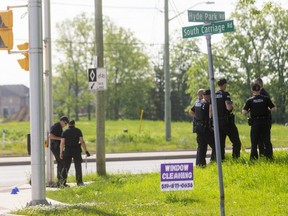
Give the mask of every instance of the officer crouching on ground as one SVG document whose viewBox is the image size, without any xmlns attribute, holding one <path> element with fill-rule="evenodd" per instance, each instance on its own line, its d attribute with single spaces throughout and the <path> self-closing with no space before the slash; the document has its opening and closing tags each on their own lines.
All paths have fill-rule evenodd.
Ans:
<svg viewBox="0 0 288 216">
<path fill-rule="evenodd" d="M 69 128 L 63 132 L 61 137 L 60 152 L 60 157 L 63 161 L 63 167 L 62 174 L 61 185 L 65 186 L 69 170 L 71 165 L 72 159 L 73 157 L 74 165 L 75 165 L 76 181 L 77 185 L 79 186 L 83 185 L 82 174 L 82 166 L 81 164 L 83 160 L 82 161 L 81 151 L 82 153 L 81 145 L 88 158 L 90 154 L 87 150 L 87 149 L 81 130 L 75 127 L 75 122 L 76 121 L 72 120 L 69 123 Z"/>
<path fill-rule="evenodd" d="M 252 94 L 253 96 L 249 98 L 246 102 L 242 111 L 243 114 L 246 115 L 250 112 L 250 116 L 252 121 L 251 124 L 250 134 L 251 146 L 251 150 L 250 159 L 258 159 L 257 144 L 262 140 L 264 144 L 265 148 L 265 156 L 269 159 L 273 159 L 273 149 L 270 137 L 270 131 L 269 112 L 275 112 L 276 108 L 271 99 L 267 97 L 260 94 L 261 86 L 255 83 L 252 87 Z"/>
<path fill-rule="evenodd" d="M 215 149 L 214 134 L 212 129 L 211 128 L 211 120 L 212 110 L 210 98 L 210 90 L 204 90 L 203 93 L 203 99 L 199 102 L 194 104 L 190 111 L 190 114 L 196 119 L 195 123 L 197 136 L 197 142 L 198 144 L 196 160 L 196 165 L 204 167 L 206 166 L 206 158 L 207 148 L 208 144 L 211 147 L 212 151 L 211 157 L 211 161 L 215 161 L 216 157 Z"/>
</svg>

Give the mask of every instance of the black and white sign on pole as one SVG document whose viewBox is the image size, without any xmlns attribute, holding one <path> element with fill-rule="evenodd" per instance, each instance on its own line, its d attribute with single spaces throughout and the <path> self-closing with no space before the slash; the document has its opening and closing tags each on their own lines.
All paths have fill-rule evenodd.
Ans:
<svg viewBox="0 0 288 216">
<path fill-rule="evenodd" d="M 97 79 L 96 68 L 89 68 L 88 71 L 88 78 L 89 84 L 88 86 L 89 90 L 96 90 L 97 88 Z"/>
<path fill-rule="evenodd" d="M 104 68 L 97 68 L 97 90 L 106 90 L 107 88 L 107 84 L 106 79 L 107 81 L 106 69 Z"/>
<path fill-rule="evenodd" d="M 89 90 L 105 90 L 107 89 L 107 85 L 106 70 L 105 68 L 89 68 L 88 71 L 88 78 L 89 84 L 88 86 Z"/>
</svg>

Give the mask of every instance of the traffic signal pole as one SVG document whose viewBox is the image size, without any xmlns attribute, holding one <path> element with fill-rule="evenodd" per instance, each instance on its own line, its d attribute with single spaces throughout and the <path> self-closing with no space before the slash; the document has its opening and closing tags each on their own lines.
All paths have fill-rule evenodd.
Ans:
<svg viewBox="0 0 288 216">
<path fill-rule="evenodd" d="M 43 89 L 43 66 L 42 23 L 42 0 L 28 0 L 29 32 L 29 49 L 30 85 L 30 122 L 31 144 L 31 172 L 32 194 L 32 199 L 28 205 L 38 205 L 42 204 L 49 205 L 46 199 L 45 182 L 45 171 L 44 148 L 44 122 Z"/>
<path fill-rule="evenodd" d="M 52 73 L 51 42 L 51 21 L 50 4 L 50 0 L 45 0 L 44 3 L 44 13 L 45 21 L 44 19 L 45 36 L 44 40 L 45 52 L 45 73 L 44 71 L 45 79 L 45 125 L 46 137 L 48 146 L 45 146 L 46 158 L 46 180 L 47 186 L 51 186 L 53 184 L 54 174 L 54 157 L 50 149 L 50 139 L 48 139 L 48 135 L 49 135 L 53 120 L 53 105 L 52 100 L 53 102 L 52 91 Z"/>
</svg>

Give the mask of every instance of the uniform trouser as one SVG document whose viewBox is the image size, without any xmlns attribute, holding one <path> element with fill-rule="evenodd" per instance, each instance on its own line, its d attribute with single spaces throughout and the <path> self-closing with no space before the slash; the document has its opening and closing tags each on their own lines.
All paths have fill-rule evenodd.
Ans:
<svg viewBox="0 0 288 216">
<path fill-rule="evenodd" d="M 61 178 L 61 174 L 63 167 L 63 162 L 60 158 L 60 148 L 59 144 L 52 144 L 51 142 L 51 150 L 55 158 L 57 165 L 57 176 L 58 182 L 59 182 Z"/>
<path fill-rule="evenodd" d="M 196 165 L 203 166 L 207 165 L 206 164 L 206 159 L 207 147 L 208 143 L 212 150 L 211 157 L 211 161 L 215 161 L 216 157 L 215 146 L 214 137 L 213 130 L 212 132 L 209 128 L 205 128 L 199 127 L 197 125 L 197 144 L 198 142 L 196 161 Z"/>
<path fill-rule="evenodd" d="M 61 181 L 61 185 L 65 185 L 67 180 L 68 173 L 72 162 L 72 158 L 73 158 L 75 169 L 76 181 L 77 185 L 78 185 L 82 184 L 83 180 L 82 179 L 82 167 L 81 162 L 82 164 L 82 158 L 81 153 L 79 153 L 72 155 L 65 155 L 65 151 L 64 153 L 63 160 L 63 167 L 61 175 L 62 176 Z"/>
<path fill-rule="evenodd" d="M 258 143 L 259 153 L 260 156 L 266 156 L 265 153 L 266 149 L 265 151 L 265 147 L 262 137 L 260 137 L 260 139 Z M 271 112 L 268 119 L 269 119 L 269 130 L 270 128 L 269 134 L 271 135 L 272 119 Z"/>
<path fill-rule="evenodd" d="M 220 139 L 221 157 L 223 161 L 225 158 L 225 141 L 227 136 L 228 136 L 232 144 L 232 154 L 233 158 L 237 158 L 240 157 L 241 143 L 238 130 L 234 122 L 228 121 L 224 121 L 220 119 L 219 120 L 219 133 Z"/>
<path fill-rule="evenodd" d="M 253 121 L 250 132 L 251 148 L 251 149 L 250 159 L 258 159 L 257 144 L 259 144 L 260 141 L 263 142 L 265 148 L 264 155 L 268 158 L 272 158 L 273 156 L 273 150 L 270 135 L 270 127 L 269 120 L 267 119 L 253 119 Z"/>
</svg>

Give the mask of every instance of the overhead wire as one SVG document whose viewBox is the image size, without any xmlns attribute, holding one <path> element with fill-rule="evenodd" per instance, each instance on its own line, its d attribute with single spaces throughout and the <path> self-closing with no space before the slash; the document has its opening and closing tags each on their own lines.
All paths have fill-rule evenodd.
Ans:
<svg viewBox="0 0 288 216">
<path fill-rule="evenodd" d="M 182 13 L 178 10 L 174 0 L 170 0 L 169 3 L 170 1 L 171 8 L 173 8 L 172 12 L 173 11 L 175 11 L 176 15 L 176 17 L 178 13 L 179 14 Z M 177 17 L 176 18 L 178 22 L 181 27 L 185 25 L 184 24 L 182 17 L 181 19 L 181 16 L 179 16 Z"/>
</svg>

